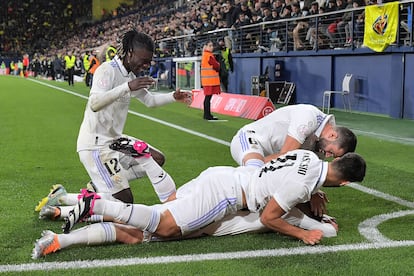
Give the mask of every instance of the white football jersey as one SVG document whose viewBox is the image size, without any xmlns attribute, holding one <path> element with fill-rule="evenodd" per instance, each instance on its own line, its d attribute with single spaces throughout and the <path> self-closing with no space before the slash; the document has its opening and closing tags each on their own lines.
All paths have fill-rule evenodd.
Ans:
<svg viewBox="0 0 414 276">
<path fill-rule="evenodd" d="M 141 89 L 130 93 L 128 82 L 136 78 L 132 72 L 128 73 L 117 55 L 111 61 L 105 62 L 97 68 L 93 77 L 93 82 L 85 112 L 83 121 L 80 128 L 77 145 L 77 151 L 86 150 L 94 150 L 106 146 L 113 140 L 122 136 L 125 123 L 127 118 L 130 101 L 132 97 L 136 98 L 148 107 L 154 107 L 174 102 L 173 92 L 167 93 L 152 93 L 145 89 Z M 105 106 L 97 111 L 93 111 L 91 106 Z M 102 103 L 107 102 L 106 106 Z"/>
<path fill-rule="evenodd" d="M 131 71 L 129 74 L 117 56 L 116 57 L 110 61 L 102 63 L 95 72 L 88 102 L 85 111 L 83 121 L 80 128 L 77 145 L 77 150 L 88 150 L 98 148 L 108 143 L 114 139 L 121 136 L 123 131 L 127 116 L 130 100 L 128 82 L 136 77 Z M 124 96 L 115 101 L 99 111 L 95 112 L 91 109 L 91 98 L 96 94 L 106 93 L 111 90 L 125 91 Z"/>
<path fill-rule="evenodd" d="M 319 137 L 324 126 L 329 122 L 334 125 L 335 121 L 333 115 L 327 115 L 314 106 L 306 104 L 299 104 L 297 105 L 291 105 L 277 109 L 268 115 L 256 121 L 244 126 L 242 129 L 245 132 L 255 132 L 254 136 L 259 145 L 262 149 L 265 156 L 279 152 L 284 144 L 287 135 L 291 136 L 302 144 L 309 135 L 314 134 Z"/>
<path fill-rule="evenodd" d="M 245 191 L 246 199 L 249 210 L 253 212 L 261 212 L 272 197 L 276 200 L 282 209 L 287 212 L 291 210 L 296 204 L 306 202 L 310 200 L 312 194 L 316 192 L 322 185 L 326 179 L 328 163 L 319 159 L 317 155 L 311 151 L 301 150 L 293 150 L 267 163 L 254 172 L 247 184 L 244 184 L 243 190 Z"/>
</svg>

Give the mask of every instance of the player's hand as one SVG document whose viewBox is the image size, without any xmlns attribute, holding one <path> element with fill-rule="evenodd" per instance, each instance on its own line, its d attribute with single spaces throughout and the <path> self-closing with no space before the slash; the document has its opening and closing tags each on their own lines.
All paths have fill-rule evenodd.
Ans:
<svg viewBox="0 0 414 276">
<path fill-rule="evenodd" d="M 131 91 L 136 91 L 142 89 L 147 89 L 152 85 L 153 85 L 155 81 L 150 77 L 137 77 L 137 78 L 128 82 L 128 85 Z"/>
<path fill-rule="evenodd" d="M 329 201 L 326 195 L 323 191 L 318 191 L 318 192 L 312 195 L 310 202 L 311 210 L 315 216 L 323 217 L 322 216 L 322 215 L 327 213 L 326 205 Z"/>
<path fill-rule="evenodd" d="M 317 244 L 321 241 L 323 236 L 323 232 L 320 230 L 305 230 L 305 234 L 302 240 L 305 244 L 313 245 Z"/>
<path fill-rule="evenodd" d="M 180 91 L 180 90 L 178 87 L 177 89 L 173 94 L 175 100 L 179 102 L 185 103 L 185 104 L 189 105 L 192 103 L 193 97 L 192 92 L 190 91 Z"/>
</svg>

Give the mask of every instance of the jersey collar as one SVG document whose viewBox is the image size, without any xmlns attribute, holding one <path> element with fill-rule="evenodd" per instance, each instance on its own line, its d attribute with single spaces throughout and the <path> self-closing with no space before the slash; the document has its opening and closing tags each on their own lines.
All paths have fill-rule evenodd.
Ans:
<svg viewBox="0 0 414 276">
<path fill-rule="evenodd" d="M 315 132 L 315 135 L 318 137 L 320 137 L 321 134 L 323 129 L 324 129 L 325 125 L 329 123 L 330 124 L 333 126 L 335 126 L 336 125 L 335 118 L 333 115 L 326 115 L 323 120 L 322 122 Z"/>
<path fill-rule="evenodd" d="M 122 75 L 126 76 L 130 75 L 129 74 L 124 66 L 122 62 L 117 55 L 113 58 L 114 63 L 115 61 L 117 66 L 121 72 Z"/>
<path fill-rule="evenodd" d="M 326 179 L 328 171 L 328 162 L 326 161 L 322 161 L 321 171 L 317 182 L 315 187 L 313 191 L 312 190 L 312 194 L 319 190 L 323 185 Z"/>
</svg>

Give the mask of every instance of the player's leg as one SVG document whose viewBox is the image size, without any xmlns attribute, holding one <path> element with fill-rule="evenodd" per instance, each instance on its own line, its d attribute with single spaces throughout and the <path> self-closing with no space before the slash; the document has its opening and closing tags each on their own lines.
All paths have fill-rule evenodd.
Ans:
<svg viewBox="0 0 414 276">
<path fill-rule="evenodd" d="M 119 202 L 110 201 L 102 199 L 95 193 L 83 190 L 83 196 L 67 218 L 65 219 L 65 223 L 63 229 L 66 234 L 73 228 L 75 224 L 94 214 L 112 218 L 117 221 L 134 226 L 144 231 L 149 231 L 151 234 L 155 232 L 160 222 L 161 213 L 155 208 L 139 204 L 127 204 Z"/>
<path fill-rule="evenodd" d="M 262 166 L 264 163 L 264 155 L 263 151 L 261 147 L 258 143 L 255 137 L 255 133 L 251 131 L 240 129 L 237 133 L 233 138 L 231 142 L 230 148 L 231 154 L 233 158 L 239 165 L 244 166 L 249 166 L 257 168 Z"/>
<path fill-rule="evenodd" d="M 127 227 L 120 227 L 118 225 L 111 223 L 95 223 L 78 229 L 67 234 L 57 234 L 49 230 L 43 231 L 42 233 L 42 237 L 35 242 L 35 246 L 32 253 L 32 258 L 36 259 L 74 245 L 92 245 L 117 242 L 134 243 L 138 243 L 142 242 L 142 231 L 141 233 L 137 230 L 130 229 L 127 231 L 123 230 Z"/>
<path fill-rule="evenodd" d="M 121 162 L 122 167 L 126 169 L 122 171 L 122 174 L 130 180 L 135 179 L 141 176 L 143 171 L 147 175 L 155 191 L 161 202 L 167 201 L 176 191 L 176 185 L 172 178 L 161 166 L 159 162 L 164 163 L 164 155 L 158 150 L 150 146 L 144 142 L 136 139 L 132 137 L 128 137 L 127 140 L 123 138 L 116 140 L 110 147 L 113 149 L 122 153 Z M 155 159 L 153 155 L 157 156 L 158 162 Z"/>
<path fill-rule="evenodd" d="M 236 235 L 244 233 L 254 233 L 267 232 L 270 230 L 264 226 L 260 221 L 259 213 L 252 213 L 249 211 L 239 211 L 233 215 L 227 216 L 223 219 L 212 224 L 200 230 L 206 235 L 217 236 L 232 235 Z"/>
<path fill-rule="evenodd" d="M 119 161 L 119 153 L 107 148 L 91 151 L 80 151 L 79 156 L 81 161 L 89 175 L 97 193 L 110 193 L 114 198 L 127 203 L 133 203 L 133 196 L 129 186 L 128 179 L 124 176 L 122 171 L 124 170 Z"/>
</svg>

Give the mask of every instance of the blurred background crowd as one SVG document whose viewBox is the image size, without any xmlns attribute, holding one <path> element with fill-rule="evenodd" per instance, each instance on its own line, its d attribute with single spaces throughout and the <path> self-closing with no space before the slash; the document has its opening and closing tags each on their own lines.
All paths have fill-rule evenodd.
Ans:
<svg viewBox="0 0 414 276">
<path fill-rule="evenodd" d="M 182 51 L 166 47 L 165 39 L 169 37 L 197 35 L 220 29 L 229 28 L 237 30 L 244 26 L 267 22 L 275 22 L 286 19 L 297 18 L 295 22 L 287 27 L 287 31 L 292 39 L 292 50 L 313 49 L 318 42 L 314 35 L 320 36 L 319 41 L 324 41 L 324 47 L 360 46 L 363 33 L 363 9 L 359 12 L 335 14 L 325 18 L 322 24 L 316 29 L 313 15 L 377 4 L 374 0 L 226 0 L 177 1 L 159 0 L 149 1 L 135 0 L 128 4 L 122 4 L 112 11 L 102 10 L 100 20 L 96 21 L 92 20 L 92 0 L 37 1 L 33 0 L 7 0 L 0 2 L 0 57 L 10 57 L 17 69 L 24 56 L 29 57 L 32 70 L 43 75 L 53 75 L 53 63 L 64 62 L 64 56 L 71 52 L 77 60 L 75 71 L 84 71 L 83 64 L 85 55 L 94 56 L 101 62 L 105 60 L 106 49 L 112 45 L 116 45 L 116 41 L 124 31 L 133 28 L 150 35 L 157 44 L 156 54 L 158 57 L 169 56 L 187 56 L 196 54 L 197 45 L 190 39 L 186 40 Z M 255 44 L 256 49 L 270 49 L 270 42 L 283 40 L 282 36 L 269 28 L 267 42 L 263 40 L 264 34 Z M 228 46 L 234 52 L 238 52 L 237 41 L 251 39 L 248 33 L 237 39 L 237 32 Z"/>
</svg>

